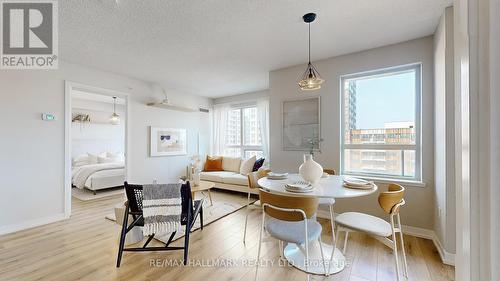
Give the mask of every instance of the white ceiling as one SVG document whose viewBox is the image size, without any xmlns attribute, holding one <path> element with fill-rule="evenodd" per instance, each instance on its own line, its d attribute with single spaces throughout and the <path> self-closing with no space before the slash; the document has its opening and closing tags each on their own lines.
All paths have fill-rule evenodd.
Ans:
<svg viewBox="0 0 500 281">
<path fill-rule="evenodd" d="M 60 57 L 64 60 L 158 83 L 169 90 L 211 97 L 218 97 L 265 89 L 268 87 L 268 71 L 307 62 L 307 25 L 302 22 L 302 15 L 308 12 L 316 12 L 318 17 L 312 26 L 312 57 L 316 60 L 400 42 L 433 34 L 444 8 L 452 4 L 452 0 L 294 0 L 150 0 L 146 1 L 126 0 L 59 0 Z"/>
</svg>

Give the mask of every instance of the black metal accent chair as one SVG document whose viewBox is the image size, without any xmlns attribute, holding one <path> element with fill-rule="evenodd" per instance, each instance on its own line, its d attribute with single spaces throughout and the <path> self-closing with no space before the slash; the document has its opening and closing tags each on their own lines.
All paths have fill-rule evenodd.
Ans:
<svg viewBox="0 0 500 281">
<path fill-rule="evenodd" d="M 155 234 L 149 236 L 143 247 L 129 248 L 125 248 L 124 246 L 126 234 L 135 226 L 144 226 L 143 210 L 142 206 L 143 194 L 143 185 L 133 185 L 126 182 L 124 183 L 127 199 L 128 199 L 126 203 L 120 239 L 119 248 L 116 267 L 120 267 L 122 256 L 124 251 L 129 251 L 133 252 L 142 251 L 157 251 L 184 250 L 184 264 L 186 265 L 188 258 L 189 239 L 192 228 L 199 214 L 200 217 L 201 229 L 203 229 L 203 199 L 193 201 L 190 184 L 189 181 L 182 185 L 181 190 L 182 204 L 181 225 L 185 225 L 184 247 L 175 247 L 169 246 L 177 232 L 172 232 L 165 246 L 161 247 L 147 247 L 153 238 Z M 133 219 L 132 223 L 128 224 L 129 215 L 131 215 Z"/>
</svg>

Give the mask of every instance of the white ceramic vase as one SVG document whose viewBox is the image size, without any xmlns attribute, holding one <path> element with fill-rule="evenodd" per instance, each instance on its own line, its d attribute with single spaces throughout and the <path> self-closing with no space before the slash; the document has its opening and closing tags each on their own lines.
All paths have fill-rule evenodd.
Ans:
<svg viewBox="0 0 500 281">
<path fill-rule="evenodd" d="M 304 180 L 313 183 L 317 182 L 321 177 L 323 174 L 323 168 L 319 163 L 315 162 L 312 155 L 310 154 L 304 154 L 304 161 L 299 168 L 299 173 Z"/>
</svg>

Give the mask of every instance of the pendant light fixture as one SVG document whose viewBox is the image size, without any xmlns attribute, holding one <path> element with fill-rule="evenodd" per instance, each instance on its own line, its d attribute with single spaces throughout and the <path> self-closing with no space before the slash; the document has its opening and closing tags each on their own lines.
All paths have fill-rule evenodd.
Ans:
<svg viewBox="0 0 500 281">
<path fill-rule="evenodd" d="M 113 125 L 119 125 L 120 123 L 120 117 L 116 112 L 116 96 L 113 96 L 113 113 L 110 118 L 110 123 Z"/>
<path fill-rule="evenodd" d="M 311 37 L 310 24 L 314 21 L 316 17 L 316 13 L 308 13 L 303 16 L 304 22 L 308 24 L 309 32 L 309 58 L 307 68 L 298 84 L 301 90 L 315 90 L 320 89 L 322 84 L 325 80 L 321 78 L 318 72 L 311 62 Z"/>
</svg>

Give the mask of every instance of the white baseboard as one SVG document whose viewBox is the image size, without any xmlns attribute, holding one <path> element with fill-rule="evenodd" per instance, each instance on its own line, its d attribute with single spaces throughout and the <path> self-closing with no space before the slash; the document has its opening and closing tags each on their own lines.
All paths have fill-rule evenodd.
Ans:
<svg viewBox="0 0 500 281">
<path fill-rule="evenodd" d="M 416 227 L 403 225 L 403 232 L 408 235 L 427 239 L 432 240 L 434 244 L 437 249 L 443 263 L 445 264 L 455 266 L 455 254 L 446 251 L 438 238 L 436 234 L 433 230 Z"/>
<path fill-rule="evenodd" d="M 63 220 L 69 217 L 64 214 L 66 213 L 59 213 L 54 215 L 53 215 L 22 222 L 17 224 L 13 224 L 0 227 L 0 235 L 3 235 L 16 232 L 27 229 L 47 224 Z"/>
<path fill-rule="evenodd" d="M 436 234 L 433 230 L 416 227 L 403 225 L 403 233 L 413 236 L 417 237 L 431 240 L 434 244 L 437 249 L 443 263 L 445 264 L 455 266 L 455 254 L 447 252 L 439 240 Z M 320 218 L 326 219 L 330 220 L 330 214 L 328 210 L 318 210 L 317 215 Z"/>
</svg>

